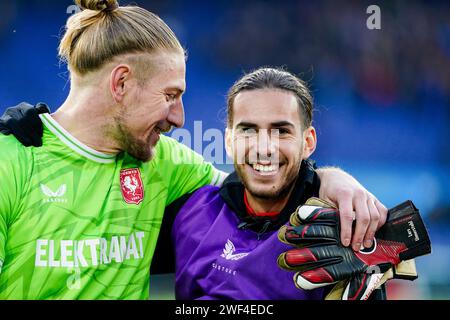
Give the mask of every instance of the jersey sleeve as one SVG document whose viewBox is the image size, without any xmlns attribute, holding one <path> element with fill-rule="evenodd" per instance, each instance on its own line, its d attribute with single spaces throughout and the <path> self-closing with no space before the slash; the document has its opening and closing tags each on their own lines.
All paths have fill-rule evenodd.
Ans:
<svg viewBox="0 0 450 320">
<path fill-rule="evenodd" d="M 199 188 L 207 184 L 216 185 L 221 185 L 227 174 L 217 169 L 210 163 L 205 161 L 202 156 L 191 149 L 171 138 L 162 135 L 156 151 L 157 153 L 158 162 L 156 170 L 161 170 L 160 174 L 166 182 L 169 191 L 166 206 L 185 194 L 190 193 Z"/>
<path fill-rule="evenodd" d="M 0 154 L 0 179 L 1 183 L 0 194 L 0 273 L 6 254 L 5 248 L 7 240 L 8 230 L 8 226 L 13 222 L 20 210 L 20 199 L 25 191 L 25 184 L 27 177 L 27 169 L 29 166 L 29 152 L 20 149 L 25 149 L 11 136 L 5 136 L 0 133 L 0 147 L 2 151 Z"/>
</svg>

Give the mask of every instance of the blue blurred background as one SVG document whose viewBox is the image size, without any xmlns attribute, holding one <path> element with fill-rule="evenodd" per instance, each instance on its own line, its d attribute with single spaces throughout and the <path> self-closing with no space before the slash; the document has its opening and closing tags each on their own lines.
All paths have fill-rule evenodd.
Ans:
<svg viewBox="0 0 450 320">
<path fill-rule="evenodd" d="M 298 1 L 183 1 L 179 0 L 149 1 L 137 0 L 137 4 L 159 15 L 173 28 L 188 52 L 187 77 L 188 90 L 184 98 L 187 129 L 193 131 L 195 121 L 202 121 L 203 130 L 214 127 L 223 130 L 225 119 L 225 97 L 228 89 L 243 72 L 264 65 L 286 67 L 308 81 L 314 95 L 316 107 L 314 125 L 318 131 L 318 148 L 313 157 L 321 165 L 336 165 L 350 172 L 381 200 L 386 206 L 391 207 L 407 199 L 413 200 L 425 218 L 433 243 L 433 254 L 416 260 L 421 278 L 412 283 L 398 282 L 389 286 L 389 297 L 395 299 L 450 299 L 450 142 L 450 1 Z M 39 1 L 0 1 L 0 111 L 22 101 L 34 103 L 44 101 L 55 111 L 65 99 L 70 87 L 65 66 L 60 64 L 57 57 L 57 47 L 66 20 L 72 12 L 71 0 Z M 370 30 L 366 27 L 367 7 L 375 3 L 381 8 L 381 30 Z M 169 281 L 155 281 L 152 292 L 162 292 L 172 285 Z M 221 167 L 231 171 L 230 166 Z"/>
</svg>

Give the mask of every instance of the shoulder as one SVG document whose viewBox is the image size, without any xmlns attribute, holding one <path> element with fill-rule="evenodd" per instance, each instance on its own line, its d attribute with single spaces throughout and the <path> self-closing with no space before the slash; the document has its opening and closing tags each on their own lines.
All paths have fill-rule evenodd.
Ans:
<svg viewBox="0 0 450 320">
<path fill-rule="evenodd" d="M 221 198 L 219 194 L 220 188 L 220 187 L 212 185 L 206 185 L 202 187 L 201 187 L 194 192 L 190 198 L 190 200 L 193 199 L 193 201 L 198 201 L 198 199 L 202 199 L 205 201 L 209 201 L 216 200 Z"/>
<path fill-rule="evenodd" d="M 155 154 L 154 159 L 157 161 L 168 161 L 172 162 L 176 164 L 197 164 L 203 162 L 203 158 L 197 153 L 188 147 L 183 144 L 172 138 L 167 136 L 161 135 L 160 140 L 157 144 L 155 148 Z"/>
<path fill-rule="evenodd" d="M 180 148 L 179 144 L 181 144 L 179 142 L 172 138 L 167 136 L 161 135 L 160 138 L 159 142 L 156 144 L 155 149 L 155 159 L 161 159 L 161 160 L 170 158 L 173 154 L 173 150 L 176 149 Z"/>
<path fill-rule="evenodd" d="M 219 193 L 219 188 L 214 186 L 205 186 L 198 189 L 189 196 L 189 197 L 179 209 L 174 220 L 174 226 L 175 230 L 179 230 L 179 226 L 181 225 L 185 227 L 189 226 L 197 228 L 195 232 L 199 232 L 200 229 L 206 232 L 210 225 L 220 217 L 224 211 L 226 204 L 220 196 Z"/>
<path fill-rule="evenodd" d="M 168 150 L 169 149 L 175 146 L 176 146 L 177 141 L 172 138 L 169 137 L 161 134 L 159 142 L 157 143 L 155 148 L 156 156 L 157 157 L 161 156 L 161 152 L 167 152 Z"/>
<path fill-rule="evenodd" d="M 11 218 L 13 214 L 17 214 L 18 205 L 28 189 L 28 183 L 31 175 L 33 159 L 31 148 L 25 147 L 12 136 L 6 136 L 0 133 L 0 178 L 2 182 L 2 186 L 0 189 L 0 209 L 1 213 L 7 213 Z"/>
<path fill-rule="evenodd" d="M 206 207 L 209 209 L 206 211 L 215 211 L 213 210 L 208 210 L 214 207 L 222 207 L 225 203 L 220 196 L 219 192 L 220 188 L 216 186 L 210 185 L 206 185 L 195 190 L 184 203 L 184 204 L 180 211 L 189 212 L 197 210 L 202 207 Z"/>
<path fill-rule="evenodd" d="M 18 159 L 30 157 L 31 159 L 31 147 L 26 147 L 21 144 L 14 136 L 10 135 L 6 135 L 0 134 L 0 147 L 2 151 L 0 154 L 0 164 L 11 162 L 19 166 Z"/>
</svg>

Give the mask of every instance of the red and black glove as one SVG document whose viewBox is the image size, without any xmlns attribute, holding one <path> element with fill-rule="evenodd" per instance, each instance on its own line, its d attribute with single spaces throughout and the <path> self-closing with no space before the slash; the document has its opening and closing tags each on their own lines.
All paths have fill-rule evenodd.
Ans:
<svg viewBox="0 0 450 320">
<path fill-rule="evenodd" d="M 297 287 L 309 290 L 338 282 L 344 280 L 348 281 L 344 299 L 358 299 L 367 298 L 376 286 L 376 281 L 380 281 L 385 272 L 402 261 L 411 259 L 431 252 L 431 243 L 426 229 L 417 209 L 411 201 L 407 201 L 389 210 L 387 221 L 384 226 L 377 231 L 372 248 L 362 249 L 358 252 L 354 252 L 351 248 L 342 246 L 339 239 L 340 230 L 339 225 L 339 214 L 338 210 L 322 200 L 315 198 L 309 200 L 292 215 L 290 220 L 291 225 L 282 227 L 278 234 L 280 241 L 297 247 L 281 254 L 278 259 L 279 266 L 284 269 L 298 271 L 294 276 L 294 280 Z"/>
</svg>

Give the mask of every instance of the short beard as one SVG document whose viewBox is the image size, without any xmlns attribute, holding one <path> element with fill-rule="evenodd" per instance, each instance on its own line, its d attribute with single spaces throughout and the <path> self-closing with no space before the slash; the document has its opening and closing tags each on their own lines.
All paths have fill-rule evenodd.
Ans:
<svg viewBox="0 0 450 320">
<path fill-rule="evenodd" d="M 253 197 L 261 199 L 268 200 L 276 201 L 286 198 L 292 190 L 296 182 L 299 172 L 300 168 L 300 164 L 293 168 L 292 172 L 288 172 L 285 181 L 282 185 L 278 190 L 260 191 L 252 189 L 252 188 L 245 178 L 244 170 L 242 173 L 240 169 L 236 164 L 235 166 L 235 170 L 245 188 Z"/>
<path fill-rule="evenodd" d="M 147 162 L 151 160 L 153 156 L 153 148 L 150 147 L 149 141 L 145 141 L 135 138 L 130 132 L 128 128 L 120 118 L 116 118 L 117 129 L 117 133 L 116 138 L 120 145 L 122 150 L 126 152 L 133 157 L 140 161 Z"/>
<path fill-rule="evenodd" d="M 294 176 L 290 181 L 287 181 L 277 190 L 261 191 L 253 190 L 249 184 L 247 184 L 241 177 L 241 180 L 243 183 L 246 190 L 255 198 L 260 198 L 258 199 L 277 201 L 285 198 L 291 191 L 292 190 L 298 176 Z"/>
<path fill-rule="evenodd" d="M 262 199 L 266 200 L 270 200 L 277 201 L 285 198 L 290 192 L 291 191 L 296 180 L 294 179 L 293 181 L 288 184 L 283 185 L 279 190 L 269 191 L 256 191 L 252 190 L 250 186 L 249 186 L 244 183 L 244 185 L 246 189 L 253 197 Z"/>
</svg>

